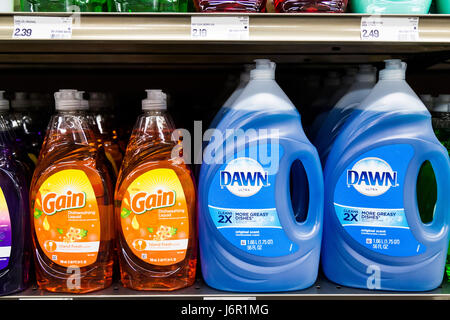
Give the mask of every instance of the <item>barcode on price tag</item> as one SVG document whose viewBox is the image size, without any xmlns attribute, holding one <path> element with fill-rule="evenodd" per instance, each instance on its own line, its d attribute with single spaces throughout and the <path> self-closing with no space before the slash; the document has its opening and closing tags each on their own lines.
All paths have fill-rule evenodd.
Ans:
<svg viewBox="0 0 450 320">
<path fill-rule="evenodd" d="M 249 16 L 191 16 L 191 39 L 200 40 L 249 40 Z"/>
<path fill-rule="evenodd" d="M 361 40 L 376 41 L 419 41 L 419 17 L 391 17 L 371 16 L 369 17 L 362 17 L 361 22 Z"/>
<path fill-rule="evenodd" d="M 54 17 L 32 16 L 14 16 L 14 27 L 12 37 L 14 39 L 71 39 L 72 35 L 72 17 Z"/>
</svg>

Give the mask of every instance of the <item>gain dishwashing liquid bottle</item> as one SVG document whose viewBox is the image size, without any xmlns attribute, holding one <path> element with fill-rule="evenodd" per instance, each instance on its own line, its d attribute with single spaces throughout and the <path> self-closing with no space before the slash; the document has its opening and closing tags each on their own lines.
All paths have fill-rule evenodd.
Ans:
<svg viewBox="0 0 450 320">
<path fill-rule="evenodd" d="M 387 60 L 385 69 L 380 71 L 378 83 L 347 120 L 333 146 L 327 160 L 324 173 L 325 187 L 324 230 L 322 256 L 322 268 L 328 279 L 342 285 L 361 288 L 403 291 L 424 291 L 436 288 L 442 281 L 449 238 L 450 176 L 450 163 L 447 150 L 441 145 L 433 131 L 430 114 L 422 102 L 405 81 L 406 64 L 398 60 Z M 426 223 L 422 221 L 417 194 L 417 181 L 420 169 L 427 160 L 436 174 L 437 198 L 432 221 Z"/>
<path fill-rule="evenodd" d="M 89 92 L 89 105 L 90 111 L 98 131 L 100 141 L 103 146 L 107 158 L 111 165 L 113 173 L 113 178 L 115 181 L 123 159 L 123 152 L 120 146 L 118 134 L 116 127 L 116 120 L 114 114 L 112 98 L 105 93 L 99 92 Z"/>
<path fill-rule="evenodd" d="M 204 152 L 199 181 L 199 199 L 198 206 L 200 257 L 203 277 L 208 285 L 221 290 L 248 292 L 260 292 L 298 290 L 312 285 L 317 278 L 321 237 L 323 183 L 320 162 L 316 150 L 305 136 L 297 109 L 275 81 L 275 63 L 262 59 L 256 61 L 256 67 L 250 73 L 250 81 L 230 109 L 218 123 Z M 292 174 L 295 178 L 291 181 L 291 172 L 298 167 L 303 168 L 306 181 L 296 181 L 297 174 Z M 306 203 L 299 203 L 298 198 L 303 198 Z M 309 197 L 302 196 L 307 190 Z M 300 223 L 295 217 L 302 217 Z M 300 183 L 307 187 L 299 188 Z M 298 213 L 299 208 L 305 212 Z"/>
<path fill-rule="evenodd" d="M 37 282 L 40 288 L 54 292 L 84 293 L 106 288 L 112 283 L 112 277 L 114 238 L 113 213 L 113 185 L 106 166 L 106 159 L 96 140 L 93 127 L 87 113 L 88 105 L 82 98 L 82 93 L 75 90 L 61 90 L 55 93 L 56 113 L 51 118 L 30 188 L 30 195 L 32 218 L 32 228 Z"/>
<path fill-rule="evenodd" d="M 197 230 L 195 214 L 196 198 L 196 189 L 191 171 L 184 161 L 179 141 L 174 141 L 172 137 L 175 127 L 167 109 L 166 95 L 160 90 L 147 90 L 147 98 L 142 101 L 142 113 L 137 120 L 131 136 L 117 182 L 115 196 L 115 214 L 119 252 L 119 257 L 122 285 L 138 290 L 159 290 L 170 291 L 192 285 L 195 280 L 197 257 Z"/>
</svg>

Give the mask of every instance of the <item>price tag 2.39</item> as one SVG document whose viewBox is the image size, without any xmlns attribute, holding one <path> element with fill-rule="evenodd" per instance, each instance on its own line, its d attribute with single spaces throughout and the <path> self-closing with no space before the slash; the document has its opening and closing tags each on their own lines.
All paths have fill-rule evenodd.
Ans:
<svg viewBox="0 0 450 320">
<path fill-rule="evenodd" d="M 200 40 L 249 40 L 249 16 L 191 16 L 191 39 Z"/>
<path fill-rule="evenodd" d="M 12 37 L 14 39 L 70 39 L 72 36 L 72 17 L 59 17 L 25 16 L 14 16 L 14 27 Z"/>
<path fill-rule="evenodd" d="M 419 41 L 419 30 L 418 26 L 419 22 L 419 17 L 391 17 L 372 16 L 368 17 L 362 17 L 361 22 L 361 40 L 372 41 Z"/>
</svg>

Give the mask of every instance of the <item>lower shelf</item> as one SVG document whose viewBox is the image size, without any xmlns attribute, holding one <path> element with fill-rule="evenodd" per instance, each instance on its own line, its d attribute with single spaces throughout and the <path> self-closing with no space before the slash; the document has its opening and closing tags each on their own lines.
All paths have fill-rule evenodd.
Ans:
<svg viewBox="0 0 450 320">
<path fill-rule="evenodd" d="M 0 297 L 0 300 L 37 300 L 41 299 L 64 300 L 87 300 L 110 299 L 124 300 L 129 299 L 161 299 L 168 300 L 172 299 L 181 300 L 185 299 L 194 300 L 329 300 L 351 300 L 360 299 L 369 300 L 373 299 L 430 300 L 450 300 L 450 282 L 445 278 L 440 287 L 434 290 L 425 292 L 401 292 L 377 291 L 357 289 L 340 286 L 332 283 L 323 277 L 319 277 L 314 285 L 306 289 L 297 291 L 289 292 L 253 293 L 238 293 L 215 290 L 207 285 L 199 278 L 194 285 L 180 290 L 169 292 L 145 291 L 136 291 L 122 287 L 119 283 L 115 283 L 107 289 L 82 295 L 70 294 L 51 293 L 41 290 L 35 285 L 22 292 L 8 296 Z"/>
</svg>

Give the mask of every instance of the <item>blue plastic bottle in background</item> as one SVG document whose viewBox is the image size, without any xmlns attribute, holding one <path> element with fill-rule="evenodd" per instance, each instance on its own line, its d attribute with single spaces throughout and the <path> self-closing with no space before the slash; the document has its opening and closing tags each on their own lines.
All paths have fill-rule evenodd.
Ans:
<svg viewBox="0 0 450 320">
<path fill-rule="evenodd" d="M 216 114 L 211 123 L 209 128 L 215 128 L 222 118 L 223 118 L 240 95 L 248 83 L 250 79 L 250 72 L 253 67 L 254 66 L 250 64 L 245 66 L 245 71 L 240 74 L 240 78 L 239 83 L 237 87 Z"/>
<path fill-rule="evenodd" d="M 256 68 L 251 71 L 250 80 L 240 96 L 218 124 L 214 136 L 204 151 L 199 180 L 199 201 L 198 208 L 200 259 L 204 279 L 209 286 L 222 290 L 244 292 L 288 291 L 302 289 L 312 285 L 317 278 L 322 229 L 323 199 L 323 177 L 317 151 L 306 137 L 301 126 L 300 115 L 292 103 L 275 81 L 275 64 L 267 60 L 256 60 Z M 291 191 L 291 168 L 301 164 L 308 178 L 309 199 L 304 221 L 297 222 L 291 199 L 299 196 L 305 190 L 299 190 L 294 183 Z"/>
<path fill-rule="evenodd" d="M 353 111 L 367 96 L 371 91 L 376 82 L 376 69 L 370 65 L 361 65 L 358 72 L 355 77 L 353 83 L 348 90 L 348 91 L 336 104 L 333 109 L 329 111 L 326 117 L 322 122 L 315 139 L 314 144 L 317 149 L 323 165 L 325 164 L 326 159 L 335 139 L 344 123 Z"/>
<path fill-rule="evenodd" d="M 450 217 L 450 164 L 447 151 L 438 140 L 433 131 L 430 114 L 422 102 L 405 81 L 406 64 L 398 60 L 387 60 L 385 69 L 380 71 L 379 80 L 371 92 L 349 118 L 338 136 L 328 157 L 324 171 L 325 195 L 323 244 L 321 257 L 323 270 L 328 279 L 342 285 L 361 288 L 404 291 L 424 291 L 436 288 L 442 281 L 449 237 L 448 229 Z M 422 223 L 417 205 L 416 187 L 419 170 L 425 161 L 430 162 L 435 172 L 438 192 L 433 221 L 429 223 Z"/>
<path fill-rule="evenodd" d="M 27 286 L 29 278 L 30 256 L 30 235 L 28 195 L 28 185 L 25 176 L 24 170 L 21 164 L 16 158 L 13 151 L 14 146 L 8 126 L 4 119 L 0 117 L 0 241 L 0 295 L 5 295 L 24 290 Z"/>
</svg>

